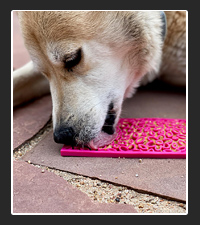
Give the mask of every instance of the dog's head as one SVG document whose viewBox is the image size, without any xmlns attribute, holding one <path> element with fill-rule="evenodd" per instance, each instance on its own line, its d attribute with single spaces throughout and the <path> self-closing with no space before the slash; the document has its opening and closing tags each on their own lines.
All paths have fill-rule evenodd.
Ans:
<svg viewBox="0 0 200 225">
<path fill-rule="evenodd" d="M 26 46 L 37 69 L 43 73 L 49 80 L 53 104 L 53 116 L 54 138 L 56 142 L 75 145 L 76 144 L 88 145 L 89 147 L 94 148 L 107 144 L 112 141 L 115 136 L 115 127 L 120 115 L 123 99 L 131 96 L 143 76 L 148 73 L 153 73 L 158 71 L 161 59 L 162 45 L 162 20 L 160 16 L 160 12 L 136 11 L 127 12 L 103 11 L 98 12 L 92 11 L 72 11 L 68 12 L 64 11 L 40 11 L 30 12 L 19 12 L 18 14 Z"/>
</svg>

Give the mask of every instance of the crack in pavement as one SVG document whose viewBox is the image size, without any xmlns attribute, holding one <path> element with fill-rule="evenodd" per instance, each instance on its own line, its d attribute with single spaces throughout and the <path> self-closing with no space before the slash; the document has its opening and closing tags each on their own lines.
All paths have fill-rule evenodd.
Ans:
<svg viewBox="0 0 200 225">
<path fill-rule="evenodd" d="M 164 196 L 155 195 L 154 193 L 148 193 L 144 191 L 138 190 L 128 187 L 124 185 L 123 186 L 115 183 L 106 181 L 93 177 L 89 177 L 73 173 L 66 171 L 62 171 L 55 168 L 49 168 L 49 167 L 31 163 L 29 160 L 28 163 L 40 168 L 42 173 L 47 172 L 52 172 L 57 175 L 61 177 L 69 183 L 80 190 L 88 195 L 92 200 L 100 202 L 118 204 L 126 204 L 133 205 L 139 213 L 181 213 L 186 214 L 186 204 L 185 202 L 167 198 Z M 15 148 L 13 152 L 13 156 L 15 160 L 22 160 L 21 158 L 29 151 L 35 147 L 52 129 L 52 119 L 50 118 L 44 126 L 32 137 L 16 148 Z"/>
</svg>

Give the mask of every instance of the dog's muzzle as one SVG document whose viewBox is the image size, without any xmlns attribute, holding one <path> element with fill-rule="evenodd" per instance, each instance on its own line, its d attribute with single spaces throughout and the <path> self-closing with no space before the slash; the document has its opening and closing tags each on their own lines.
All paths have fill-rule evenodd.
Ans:
<svg viewBox="0 0 200 225">
<path fill-rule="evenodd" d="M 97 136 L 97 137 L 92 140 L 88 143 L 88 146 L 92 149 L 97 149 L 100 147 L 102 147 L 111 143 L 117 136 L 117 135 L 115 132 L 115 128 L 114 126 L 116 118 L 116 113 L 114 110 L 114 106 L 112 102 L 109 106 L 107 114 L 105 120 L 104 124 L 101 131 Z"/>
<path fill-rule="evenodd" d="M 54 141 L 57 143 L 62 143 L 66 145 L 76 146 L 80 144 L 81 146 L 85 145 L 89 147 L 89 148 L 96 149 L 102 146 L 104 146 L 111 143 L 116 137 L 114 124 L 115 124 L 116 117 L 116 113 L 114 109 L 113 103 L 111 103 L 108 108 L 108 109 L 104 124 L 101 130 L 94 139 L 91 140 L 90 137 L 87 137 L 90 141 L 86 143 L 84 140 L 79 140 L 78 137 L 78 133 L 74 131 L 74 128 L 70 126 L 68 128 L 66 125 L 62 126 L 56 128 L 54 132 Z M 90 134 L 86 133 L 85 133 L 86 136 Z"/>
</svg>

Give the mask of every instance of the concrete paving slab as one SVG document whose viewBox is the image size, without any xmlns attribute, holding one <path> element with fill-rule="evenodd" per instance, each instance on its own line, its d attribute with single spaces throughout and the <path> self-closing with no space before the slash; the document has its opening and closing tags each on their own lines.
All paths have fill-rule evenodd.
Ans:
<svg viewBox="0 0 200 225">
<path fill-rule="evenodd" d="M 38 132 L 46 123 L 50 117 L 52 109 L 52 103 L 50 94 L 42 97 L 41 98 L 30 102 L 26 104 L 16 108 L 14 108 L 13 113 L 13 149 L 14 149 L 20 145 L 25 141 L 30 138 Z"/>
<path fill-rule="evenodd" d="M 86 176 L 92 177 L 130 187 L 143 191 L 167 197 L 184 201 L 186 200 L 186 159 L 143 159 L 141 164 L 138 159 L 111 158 L 79 157 L 60 157 L 60 150 L 63 144 L 56 144 L 53 140 L 53 134 L 51 131 L 41 142 L 22 158 L 26 161 L 30 160 L 34 164 L 42 165 Z"/>
<path fill-rule="evenodd" d="M 72 186 L 66 181 L 60 177 L 50 172 L 46 171 L 42 173 L 40 169 L 21 161 L 14 161 L 13 164 L 13 213 L 134 213 L 138 212 L 130 205 L 101 203 L 90 200 L 88 196 L 84 193 L 80 191 Z"/>
<path fill-rule="evenodd" d="M 169 118 L 186 119 L 186 95 L 185 88 L 182 88 L 168 85 L 158 80 L 156 80 L 144 87 L 140 87 L 136 93 L 132 98 L 125 100 L 123 105 L 121 117 L 126 118 L 141 118 L 145 117 L 150 118 Z"/>
</svg>

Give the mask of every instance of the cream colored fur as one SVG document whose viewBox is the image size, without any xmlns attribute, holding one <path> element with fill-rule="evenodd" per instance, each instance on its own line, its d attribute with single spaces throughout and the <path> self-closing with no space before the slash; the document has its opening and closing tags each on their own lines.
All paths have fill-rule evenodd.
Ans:
<svg viewBox="0 0 200 225">
<path fill-rule="evenodd" d="M 53 123 L 54 129 L 62 124 L 67 124 L 74 127 L 77 132 L 79 132 L 78 141 L 82 142 L 86 142 L 98 136 L 104 123 L 110 102 L 114 102 L 114 109 L 117 114 L 116 124 L 121 112 L 121 106 L 124 99 L 131 96 L 135 92 L 135 88 L 142 84 L 148 83 L 157 77 L 173 84 L 180 85 L 185 85 L 186 79 L 186 12 L 166 12 L 167 20 L 167 35 L 163 44 L 161 33 L 161 25 L 162 23 L 159 11 L 71 11 L 46 11 L 24 12 L 22 11 L 17 13 L 21 26 L 22 32 L 26 46 L 34 63 L 35 70 L 32 63 L 27 64 L 25 67 L 14 72 L 14 79 L 13 84 L 14 92 L 13 97 L 15 106 L 32 98 L 40 96 L 49 91 L 49 83 L 51 92 L 53 104 Z M 81 48 L 82 53 L 81 62 L 69 71 L 64 68 L 63 60 L 67 54 L 71 54 Z"/>
</svg>

